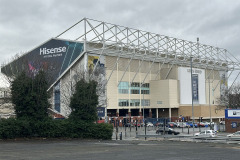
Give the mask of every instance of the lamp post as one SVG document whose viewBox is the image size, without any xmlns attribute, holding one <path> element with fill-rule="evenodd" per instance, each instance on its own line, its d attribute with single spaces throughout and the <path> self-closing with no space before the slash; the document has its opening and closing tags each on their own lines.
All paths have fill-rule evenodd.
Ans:
<svg viewBox="0 0 240 160">
<path fill-rule="evenodd" d="M 144 113 L 145 108 L 144 110 L 145 103 L 144 98 L 144 93 L 142 91 L 142 86 L 145 84 L 143 83 L 142 82 L 140 89 L 141 94 L 143 94 L 143 98 L 142 103 L 143 101 L 142 105 L 143 109 L 143 122 L 145 130 L 145 141 L 146 139 L 146 125 Z"/>
<path fill-rule="evenodd" d="M 212 120 L 211 111 L 210 98 L 210 75 L 208 79 L 209 81 L 209 106 L 210 120 L 210 129 L 212 129 Z"/>
<path fill-rule="evenodd" d="M 191 92 L 192 96 L 192 117 L 193 123 L 192 121 L 193 125 L 193 136 L 194 134 L 194 126 L 195 128 L 194 121 L 194 114 L 193 101 L 193 97 L 194 99 L 193 94 L 193 84 L 192 71 L 192 56 L 190 57 L 191 65 L 191 88 L 192 94 Z"/>
</svg>

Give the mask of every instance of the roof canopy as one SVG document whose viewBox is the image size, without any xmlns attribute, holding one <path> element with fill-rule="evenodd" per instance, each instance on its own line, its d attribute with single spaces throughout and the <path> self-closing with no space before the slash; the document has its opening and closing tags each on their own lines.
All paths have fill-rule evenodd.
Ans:
<svg viewBox="0 0 240 160">
<path fill-rule="evenodd" d="M 85 41 L 89 43 L 96 44 L 102 44 L 99 50 L 108 50 L 114 47 L 119 48 L 119 52 L 115 52 L 111 55 L 124 57 L 125 56 L 131 57 L 134 53 L 135 58 L 138 57 L 143 57 L 152 61 L 156 61 L 186 66 L 190 66 L 190 60 L 192 60 L 194 67 L 199 68 L 205 68 L 209 69 L 231 71 L 240 69 L 240 64 L 238 60 L 230 53 L 225 49 L 220 48 L 195 42 L 184 40 L 162 35 L 140 30 L 99 21 L 86 18 L 84 18 L 57 36 L 55 38 L 61 38 L 74 40 L 79 41 Z M 86 51 L 91 51 L 91 49 L 86 48 Z"/>
</svg>

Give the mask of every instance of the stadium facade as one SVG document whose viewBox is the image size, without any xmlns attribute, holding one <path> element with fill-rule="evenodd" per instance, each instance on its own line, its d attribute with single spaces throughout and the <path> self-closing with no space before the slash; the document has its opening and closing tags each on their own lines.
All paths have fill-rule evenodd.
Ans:
<svg viewBox="0 0 240 160">
<path fill-rule="evenodd" d="M 46 70 L 49 74 L 49 90 L 51 93 L 51 98 L 52 110 L 56 111 L 67 117 L 71 111 L 68 106 L 70 97 L 74 91 L 74 86 L 79 78 L 94 79 L 99 82 L 98 90 L 99 98 L 99 103 L 98 112 L 101 117 L 119 117 L 140 116 L 157 118 L 164 117 L 175 118 L 184 117 L 210 119 L 217 121 L 224 118 L 224 110 L 219 109 L 217 102 L 220 97 L 224 94 L 227 87 L 228 73 L 234 70 L 238 64 L 231 59 L 227 50 L 207 45 L 204 45 L 197 42 L 192 42 L 152 33 L 89 19 L 84 18 L 80 21 L 59 35 L 45 42 L 12 62 L 2 66 L 1 71 L 8 76 L 12 76 L 24 70 L 33 76 L 41 69 Z"/>
</svg>

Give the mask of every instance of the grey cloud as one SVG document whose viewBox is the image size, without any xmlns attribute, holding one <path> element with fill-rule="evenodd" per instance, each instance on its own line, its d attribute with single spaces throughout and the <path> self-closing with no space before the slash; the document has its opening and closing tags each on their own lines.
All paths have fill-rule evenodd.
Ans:
<svg viewBox="0 0 240 160">
<path fill-rule="evenodd" d="M 0 57 L 1 55 L 0 63 L 14 55 L 15 53 L 31 49 L 52 37 L 57 35 L 81 19 L 85 17 L 120 25 L 178 38 L 192 41 L 196 41 L 196 37 L 200 37 L 200 42 L 206 44 L 217 46 L 228 49 L 234 54 L 239 52 L 238 42 L 240 41 L 239 36 L 240 3 L 231 1 L 221 2 L 214 0 L 210 1 L 206 0 L 180 0 L 163 1 L 155 0 L 148 1 L 140 0 L 125 1 L 117 0 L 91 0 L 85 1 L 73 0 L 69 1 L 61 0 L 37 0 L 33 1 L 25 0 L 0 0 L 0 34 L 2 39 L 0 41 Z"/>
</svg>

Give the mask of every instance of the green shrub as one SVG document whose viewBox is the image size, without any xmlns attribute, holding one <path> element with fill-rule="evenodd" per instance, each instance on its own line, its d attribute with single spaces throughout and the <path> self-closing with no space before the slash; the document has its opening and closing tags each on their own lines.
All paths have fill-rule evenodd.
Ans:
<svg viewBox="0 0 240 160">
<path fill-rule="evenodd" d="M 85 121 L 72 121 L 68 119 L 64 120 L 45 119 L 41 121 L 31 121 L 24 119 L 14 119 L 10 118 L 12 119 L 5 119 L 0 121 L 0 139 L 26 138 L 38 137 L 53 138 L 71 138 L 104 139 L 111 139 L 112 135 L 113 128 L 112 125 L 106 124 L 102 124 L 88 123 Z"/>
</svg>

